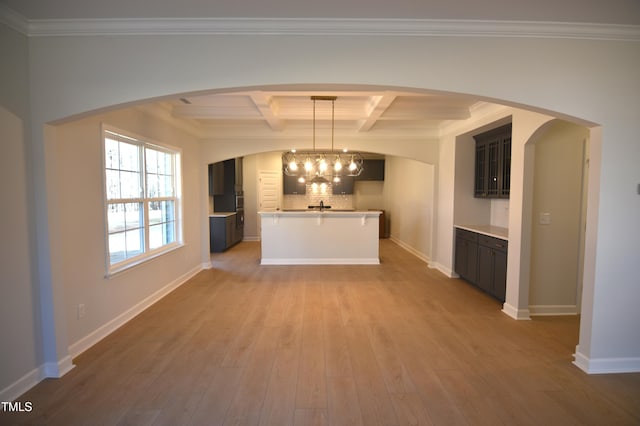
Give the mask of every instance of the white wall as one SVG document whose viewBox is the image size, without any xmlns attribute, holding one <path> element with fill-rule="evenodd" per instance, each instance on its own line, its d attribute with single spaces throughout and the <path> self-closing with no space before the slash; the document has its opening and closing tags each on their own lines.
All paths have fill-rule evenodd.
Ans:
<svg viewBox="0 0 640 426">
<path fill-rule="evenodd" d="M 384 208 L 386 212 L 389 228 L 390 237 L 426 261 L 430 261 L 432 254 L 433 220 L 434 204 L 434 166 L 413 160 L 396 157 L 387 157 L 385 163 Z"/>
<path fill-rule="evenodd" d="M 258 186 L 259 172 L 264 171 L 276 172 L 282 174 L 282 167 L 281 152 L 268 152 L 244 156 L 243 167 L 243 189 L 245 197 L 245 219 L 244 238 L 247 240 L 259 240 L 259 220 L 258 211 L 260 210 L 258 196 Z"/>
<path fill-rule="evenodd" d="M 5 401 L 10 400 L 25 390 L 18 385 L 17 390 L 4 388 L 28 374 L 33 375 L 35 380 L 40 379 L 37 369 L 40 364 L 38 295 L 33 285 L 31 246 L 32 241 L 29 228 L 29 192 L 27 184 L 27 154 L 25 144 L 23 121 L 8 111 L 4 107 L 0 107 L 0 136 L 3 151 L 0 157 L 0 193 L 3 197 L 2 220 L 0 220 L 0 233 L 2 240 L 0 247 L 0 270 L 2 274 L 0 281 L 0 340 L 2 347 L 0 354 L 0 400 Z"/>
<path fill-rule="evenodd" d="M 531 271 L 529 301 L 531 313 L 577 313 L 577 301 L 579 269 L 582 268 L 580 254 L 581 235 L 580 228 L 584 225 L 581 220 L 584 148 L 588 133 L 585 128 L 560 121 L 551 124 L 535 143 L 534 189 L 533 196 L 533 217 L 531 243 Z M 549 214 L 550 224 L 541 224 L 540 215 L 544 213 Z"/>
<path fill-rule="evenodd" d="M 259 210 L 258 205 L 257 182 L 257 155 L 247 155 L 243 157 L 243 184 L 245 216 L 244 231 L 244 240 L 259 240 L 258 219 L 257 213 Z"/>
<path fill-rule="evenodd" d="M 467 133 L 455 137 L 455 142 L 450 142 L 455 144 L 455 172 L 451 171 L 455 180 L 455 189 L 454 224 L 459 225 L 485 225 L 490 223 L 491 217 L 491 200 L 478 198 L 475 198 L 473 193 L 475 176 L 475 141 L 472 133 Z M 483 132 L 474 129 L 474 134 L 478 134 Z"/>
<path fill-rule="evenodd" d="M 111 330 L 110 322 L 116 320 L 159 291 L 201 268 L 200 255 L 201 239 L 205 237 L 200 226 L 200 205 L 201 175 L 198 143 L 195 138 L 168 124 L 133 108 L 97 115 L 56 126 L 55 140 L 50 141 L 51 155 L 49 162 L 53 178 L 50 208 L 53 254 L 53 279 L 64 286 L 66 303 L 64 309 L 69 344 L 72 354 L 81 351 Z M 104 210 L 103 193 L 101 123 L 147 138 L 152 141 L 181 148 L 183 192 L 182 202 L 184 247 L 106 279 Z M 80 319 L 77 314 L 78 304 L 85 304 L 86 316 Z"/>
<path fill-rule="evenodd" d="M 385 181 L 356 181 L 354 185 L 354 207 L 359 210 L 378 209 L 382 209 L 384 201 L 383 196 Z"/>
<path fill-rule="evenodd" d="M 1 348 L 0 353 L 0 401 L 10 401 L 43 377 L 40 368 L 42 364 L 42 342 L 37 285 L 37 262 L 34 258 L 35 230 L 33 226 L 33 195 L 30 162 L 29 132 L 29 89 L 28 85 L 27 38 L 0 24 L 0 54 L 3 59 L 0 63 L 0 139 L 3 151 L 0 157 L 0 192 L 3 202 L 0 224 L 0 270 L 2 274 L 0 281 L 0 335 Z"/>
<path fill-rule="evenodd" d="M 472 94 L 516 105 L 524 105 L 602 126 L 601 142 L 591 135 L 591 161 L 599 167 L 591 167 L 586 260 L 594 269 L 585 272 L 585 297 L 590 300 L 584 306 L 579 349 L 581 367 L 588 370 L 603 365 L 640 367 L 640 337 L 638 333 L 640 314 L 635 301 L 640 299 L 634 254 L 640 252 L 640 199 L 635 191 L 640 178 L 637 112 L 640 108 L 640 82 L 637 78 L 640 57 L 637 41 L 492 37 L 421 37 L 283 36 L 164 35 L 160 36 L 30 37 L 30 85 L 32 93 L 32 141 L 35 192 L 38 200 L 34 229 L 38 231 L 39 286 L 56 324 L 42 336 L 46 346 L 64 347 L 64 330 L 59 329 L 59 301 L 64 291 L 51 280 L 47 190 L 44 124 L 88 111 L 129 102 L 193 91 L 268 85 L 300 85 L 307 88 L 322 83 L 324 88 L 370 85 Z M 438 147 L 424 143 L 398 143 L 389 137 L 367 146 L 364 140 L 355 140 L 352 149 L 404 156 L 437 164 Z M 451 169 L 455 163 L 438 164 L 438 203 L 444 201 L 446 207 L 439 211 L 438 228 L 450 233 L 446 213 L 454 203 L 442 189 L 452 188 Z M 509 230 L 524 233 L 522 226 L 513 226 L 514 220 L 522 221 L 522 209 L 513 207 L 514 198 L 522 205 L 522 195 L 512 194 Z M 450 260 L 452 242 L 438 236 L 436 252 Z M 228 144 L 224 158 L 251 153 L 241 145 Z M 288 149 L 286 141 L 277 145 L 267 140 L 262 151 Z M 511 279 L 521 280 L 520 269 L 509 272 Z M 126 60 L 127 67 L 109 66 Z M 206 212 L 206 202 L 202 202 L 201 214 Z M 524 186 L 524 178 L 520 175 L 518 184 Z M 524 161 L 516 161 L 517 166 L 524 168 Z M 65 354 L 55 350 L 58 359 Z M 520 248 L 518 255 L 527 256 Z M 514 154 L 524 156 L 523 150 Z"/>
</svg>

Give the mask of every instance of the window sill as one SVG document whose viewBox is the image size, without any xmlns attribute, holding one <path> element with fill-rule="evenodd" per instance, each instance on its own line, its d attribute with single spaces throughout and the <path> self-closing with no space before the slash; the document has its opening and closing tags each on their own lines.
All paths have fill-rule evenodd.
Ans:
<svg viewBox="0 0 640 426">
<path fill-rule="evenodd" d="M 174 243 L 144 254 L 124 261 L 112 266 L 108 266 L 108 270 L 105 276 L 106 280 L 118 275 L 119 275 L 134 268 L 165 255 L 185 246 L 181 241 L 180 243 Z"/>
</svg>

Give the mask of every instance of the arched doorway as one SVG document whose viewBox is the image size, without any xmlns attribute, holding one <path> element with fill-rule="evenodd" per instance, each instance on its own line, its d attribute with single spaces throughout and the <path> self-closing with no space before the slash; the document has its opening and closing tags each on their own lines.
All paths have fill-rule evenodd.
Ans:
<svg viewBox="0 0 640 426">
<path fill-rule="evenodd" d="M 555 120 L 542 127 L 528 143 L 534 145 L 534 173 L 531 191 L 533 192 L 531 238 L 531 270 L 529 292 L 530 315 L 570 315 L 579 314 L 581 301 L 584 254 L 586 203 L 588 179 L 588 149 L 589 129 L 560 120 Z"/>
</svg>

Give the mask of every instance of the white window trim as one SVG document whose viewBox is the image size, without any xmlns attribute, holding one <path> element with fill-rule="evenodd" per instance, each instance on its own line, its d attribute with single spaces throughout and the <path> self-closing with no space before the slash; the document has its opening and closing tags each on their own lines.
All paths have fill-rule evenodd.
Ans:
<svg viewBox="0 0 640 426">
<path fill-rule="evenodd" d="M 109 278 L 173 251 L 184 246 L 183 235 L 182 192 L 182 149 L 177 147 L 155 141 L 149 138 L 102 123 L 101 128 L 101 139 L 102 175 L 103 213 L 105 260 L 106 272 L 105 277 Z M 105 139 L 107 132 L 111 132 L 131 138 L 140 145 L 169 152 L 175 155 L 174 173 L 175 185 L 175 241 L 153 250 L 147 250 L 141 254 L 122 261 L 112 265 L 110 262 L 108 218 L 108 209 L 109 201 L 107 197 L 106 184 L 107 179 L 106 174 Z M 145 249 L 147 246 L 149 225 L 146 208 L 144 213 L 145 219 L 144 227 L 145 233 Z M 145 193 L 142 199 L 125 199 L 119 201 L 126 202 L 143 202 L 147 199 Z M 146 174 L 142 168 L 142 175 L 146 178 Z M 169 197 L 172 201 L 174 197 Z"/>
</svg>

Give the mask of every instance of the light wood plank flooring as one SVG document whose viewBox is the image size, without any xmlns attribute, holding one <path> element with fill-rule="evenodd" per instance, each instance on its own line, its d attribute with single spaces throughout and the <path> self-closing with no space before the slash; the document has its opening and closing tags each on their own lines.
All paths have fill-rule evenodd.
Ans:
<svg viewBox="0 0 640 426">
<path fill-rule="evenodd" d="M 380 266 L 259 266 L 260 244 L 243 242 L 227 252 L 212 256 L 213 269 L 204 271 L 76 359 L 77 367 L 61 379 L 44 381 L 20 398 L 33 403 L 34 411 L 27 414 L 0 414 L 0 424 L 93 425 L 578 425 L 640 425 L 640 374 L 588 376 L 570 363 L 578 337 L 578 317 L 539 317 L 529 321 L 514 321 L 501 312 L 499 303 L 462 281 L 444 277 L 390 241 L 382 240 Z"/>
</svg>

